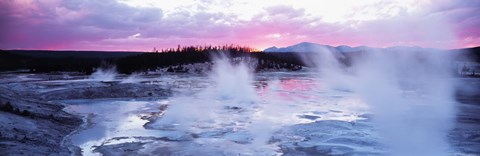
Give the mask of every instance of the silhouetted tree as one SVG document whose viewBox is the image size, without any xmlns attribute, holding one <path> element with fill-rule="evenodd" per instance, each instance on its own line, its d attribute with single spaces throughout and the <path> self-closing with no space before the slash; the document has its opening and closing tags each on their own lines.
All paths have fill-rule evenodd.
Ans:
<svg viewBox="0 0 480 156">
<path fill-rule="evenodd" d="M 8 112 L 13 112 L 14 109 L 10 102 L 6 102 L 3 106 L 2 104 L 1 110 Z"/>
</svg>

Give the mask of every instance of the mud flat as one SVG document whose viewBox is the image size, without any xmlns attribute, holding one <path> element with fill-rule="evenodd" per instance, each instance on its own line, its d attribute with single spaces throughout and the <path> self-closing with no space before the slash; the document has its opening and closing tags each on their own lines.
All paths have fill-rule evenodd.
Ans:
<svg viewBox="0 0 480 156">
<path fill-rule="evenodd" d="M 0 155 L 388 155 L 388 148 L 382 142 L 372 122 L 374 115 L 364 108 L 361 100 L 352 92 L 341 90 L 329 90 L 321 88 L 322 81 L 311 77 L 308 73 L 265 73 L 257 75 L 252 86 L 259 98 L 253 103 L 226 97 L 206 87 L 212 86 L 210 81 L 203 77 L 188 75 L 177 75 L 140 77 L 141 81 L 133 83 L 123 83 L 119 80 L 106 82 L 89 80 L 86 76 L 78 75 L 11 74 L 0 77 L 0 100 L 2 105 L 10 101 L 13 111 L 0 111 Z M 465 79 L 466 87 L 459 91 L 455 126 L 449 133 L 450 155 L 479 155 L 480 143 L 480 91 L 477 87 L 480 83 L 479 79 Z M 167 122 L 169 115 L 176 115 L 177 119 L 192 116 L 193 121 L 177 123 L 187 123 L 187 127 Z M 209 108 L 201 110 L 200 106 L 210 106 L 218 104 L 213 111 Z M 202 118 L 213 113 L 216 115 L 211 118 Z M 26 109 L 30 113 L 22 113 Z"/>
<path fill-rule="evenodd" d="M 458 92 L 456 98 L 459 103 L 457 107 L 457 114 L 456 121 L 454 127 L 449 134 L 450 142 L 454 149 L 465 155 L 480 155 L 480 88 L 477 86 L 480 86 L 480 79 L 476 78 L 462 78 L 461 80 L 464 84 Z"/>
<path fill-rule="evenodd" d="M 68 155 L 72 152 L 68 149 L 69 145 L 63 144 L 63 139 L 80 125 L 82 124 L 81 117 L 67 113 L 61 109 L 65 107 L 60 104 L 41 101 L 17 91 L 13 88 L 7 88 L 4 86 L 0 86 L 0 100 L 3 103 L 10 102 L 14 109 L 25 110 L 29 111 L 28 115 L 24 114 L 20 114 L 13 112 L 0 111 L 0 155 Z"/>
<path fill-rule="evenodd" d="M 88 76 L 75 73 L 41 74 L 7 73 L 2 73 L 0 76 L 0 108 L 0 155 L 81 155 L 81 149 L 73 145 L 70 139 L 70 136 L 86 128 L 84 127 L 93 124 L 86 121 L 95 117 L 90 115 L 84 116 L 67 112 L 63 109 L 68 105 L 58 102 L 62 100 L 87 99 L 118 98 L 150 98 L 163 97 L 168 95 L 169 91 L 148 85 L 142 84 L 121 83 L 117 81 L 109 82 L 105 82 L 89 80 Z"/>
</svg>

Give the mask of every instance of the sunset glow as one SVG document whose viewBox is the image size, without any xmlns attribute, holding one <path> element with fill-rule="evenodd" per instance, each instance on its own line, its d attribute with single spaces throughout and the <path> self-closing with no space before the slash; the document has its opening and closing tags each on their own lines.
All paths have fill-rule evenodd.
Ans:
<svg viewBox="0 0 480 156">
<path fill-rule="evenodd" d="M 286 46 L 302 42 L 311 42 L 336 46 L 340 45 L 359 46 L 363 45 L 376 47 L 399 46 L 416 46 L 440 48 L 460 48 L 480 45 L 480 1 L 470 0 L 459 1 L 453 0 L 361 0 L 320 1 L 316 0 L 237 0 L 233 1 L 215 0 L 179 0 L 173 1 L 159 0 L 12 0 L 0 2 L 0 14 L 1 28 L 0 49 L 105 50 L 150 51 L 154 48 L 170 48 L 179 45 L 212 45 L 235 44 L 261 49 L 273 46 Z"/>
</svg>

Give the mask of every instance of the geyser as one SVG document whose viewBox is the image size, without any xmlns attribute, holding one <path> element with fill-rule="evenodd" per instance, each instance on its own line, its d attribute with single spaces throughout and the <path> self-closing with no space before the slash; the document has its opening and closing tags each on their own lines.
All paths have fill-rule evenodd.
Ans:
<svg viewBox="0 0 480 156">
<path fill-rule="evenodd" d="M 132 73 L 132 74 L 128 76 L 121 81 L 121 83 L 138 83 L 142 81 L 141 75 L 138 73 Z"/>
<path fill-rule="evenodd" d="M 174 125 L 177 129 L 182 131 L 196 133 L 200 131 L 202 126 L 213 127 L 218 126 L 224 122 L 241 122 L 246 119 L 237 119 L 226 111 L 225 109 L 235 109 L 250 110 L 257 99 L 253 84 L 253 80 L 250 69 L 245 64 L 241 62 L 234 64 L 227 57 L 218 57 L 214 59 L 214 65 L 212 70 L 209 74 L 210 81 L 213 81 L 213 85 L 208 87 L 193 95 L 182 95 L 171 99 L 171 103 L 165 114 L 156 124 L 161 126 L 170 125 Z"/>
<path fill-rule="evenodd" d="M 115 67 L 110 67 L 106 68 L 100 67 L 96 69 L 94 73 L 91 74 L 89 78 L 96 81 L 108 82 L 109 81 L 114 81 L 117 74 Z"/>
<path fill-rule="evenodd" d="M 192 95 L 183 95 L 170 99 L 170 103 L 164 115 L 156 121 L 153 126 L 165 130 L 171 130 L 183 132 L 186 135 L 193 134 L 200 137 L 193 141 L 200 144 L 210 141 L 209 146 L 189 147 L 184 151 L 195 151 L 201 153 L 211 153 L 213 151 L 219 151 L 233 155 L 243 154 L 270 155 L 278 154 L 278 146 L 269 143 L 272 134 L 288 121 L 292 121 L 292 110 L 276 93 L 276 89 L 277 85 L 270 85 L 265 91 L 265 96 L 260 97 L 255 89 L 252 69 L 246 65 L 250 58 L 243 57 L 230 59 L 224 56 L 214 58 L 214 63 L 213 68 L 208 77 L 213 84 L 197 93 Z M 218 148 L 228 144 L 229 148 Z"/>
<path fill-rule="evenodd" d="M 333 89 L 347 89 L 355 92 L 368 104 L 373 117 L 374 125 L 382 137 L 390 155 L 447 155 L 450 149 L 447 138 L 447 133 L 451 129 L 455 115 L 454 80 L 451 76 L 451 62 L 447 56 L 438 51 L 424 51 L 420 52 L 403 49 L 395 51 L 374 50 L 362 53 L 360 57 L 351 60 L 349 67 L 345 66 L 334 53 L 325 49 L 320 49 L 314 63 L 321 74 L 321 78 L 325 79 Z"/>
</svg>

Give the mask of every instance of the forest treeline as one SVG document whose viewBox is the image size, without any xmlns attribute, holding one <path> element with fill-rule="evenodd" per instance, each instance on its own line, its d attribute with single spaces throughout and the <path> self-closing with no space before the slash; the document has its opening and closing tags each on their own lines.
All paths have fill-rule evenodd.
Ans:
<svg viewBox="0 0 480 156">
<path fill-rule="evenodd" d="M 95 69 L 104 65 L 109 66 L 115 66 L 119 73 L 123 73 L 127 74 L 135 72 L 141 72 L 154 71 L 161 68 L 167 68 L 166 72 L 188 72 L 187 69 L 179 69 L 183 65 L 211 62 L 216 56 L 223 55 L 232 58 L 244 57 L 253 58 L 254 62 L 247 63 L 255 63 L 255 71 L 278 70 L 284 70 L 293 71 L 302 69 L 302 67 L 309 66 L 308 62 L 303 64 L 304 60 L 314 58 L 307 52 L 299 54 L 298 52 L 262 52 L 252 48 L 234 45 L 224 45 L 222 46 L 179 46 L 175 48 L 161 49 L 153 49 L 152 52 L 113 52 L 91 51 L 52 51 L 30 50 L 0 50 L 0 71 L 7 71 L 22 70 L 25 72 L 79 72 L 87 74 L 91 74 Z M 476 48 L 460 49 L 446 51 L 456 56 L 463 56 L 455 59 L 461 61 L 470 60 L 468 61 L 480 62 L 480 47 L 474 47 Z M 339 54 L 344 56 L 341 62 L 348 65 L 352 59 L 356 58 L 360 59 L 361 52 L 350 52 Z"/>
<path fill-rule="evenodd" d="M 239 57 L 247 57 L 256 59 L 256 71 L 269 70 L 300 70 L 304 64 L 294 53 L 268 53 L 260 52 L 252 48 L 233 45 L 225 45 L 223 46 L 187 46 L 165 49 L 155 49 L 151 52 L 95 52 L 61 51 L 63 52 L 53 51 L 15 50 L 4 50 L 0 51 L 0 71 L 24 70 L 26 72 L 79 72 L 89 74 L 102 65 L 115 66 L 119 73 L 125 73 L 153 71 L 160 68 L 165 68 L 182 65 L 211 62 L 214 57 L 222 55 L 232 58 Z M 184 70 L 169 70 L 166 72 L 187 72 Z"/>
</svg>

